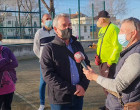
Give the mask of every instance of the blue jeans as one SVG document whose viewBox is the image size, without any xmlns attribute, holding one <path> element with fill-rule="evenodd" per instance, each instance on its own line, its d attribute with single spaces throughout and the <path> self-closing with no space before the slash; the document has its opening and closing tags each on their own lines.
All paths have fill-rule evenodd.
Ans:
<svg viewBox="0 0 140 110">
<path fill-rule="evenodd" d="M 39 90 L 40 100 L 40 105 L 45 105 L 45 94 L 46 84 L 44 80 L 43 79 L 42 71 L 41 68 L 41 64 L 40 67 L 40 86 Z"/>
<path fill-rule="evenodd" d="M 72 98 L 72 102 L 68 104 L 51 104 L 51 110 L 82 110 L 83 104 L 83 97 L 73 96 Z"/>
</svg>

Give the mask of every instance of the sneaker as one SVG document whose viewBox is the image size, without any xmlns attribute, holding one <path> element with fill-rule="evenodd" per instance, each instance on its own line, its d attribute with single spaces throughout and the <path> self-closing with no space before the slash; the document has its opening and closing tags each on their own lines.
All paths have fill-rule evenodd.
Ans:
<svg viewBox="0 0 140 110">
<path fill-rule="evenodd" d="M 39 109 L 37 110 L 44 110 L 45 106 L 46 105 L 40 105 Z"/>
<path fill-rule="evenodd" d="M 104 105 L 103 107 L 99 107 L 99 110 L 106 110 L 106 107 Z"/>
</svg>

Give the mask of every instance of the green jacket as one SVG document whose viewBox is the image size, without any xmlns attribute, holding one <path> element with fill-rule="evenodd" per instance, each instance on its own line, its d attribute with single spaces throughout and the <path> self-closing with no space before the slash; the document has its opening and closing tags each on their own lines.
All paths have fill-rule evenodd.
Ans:
<svg viewBox="0 0 140 110">
<path fill-rule="evenodd" d="M 102 63 L 106 62 L 110 65 L 114 64 L 112 63 L 117 63 L 120 55 L 121 50 L 122 52 L 122 47 L 119 43 L 118 40 L 119 28 L 115 25 L 111 23 L 106 33 L 105 32 L 107 28 L 107 25 L 106 27 L 102 27 L 99 32 L 98 35 L 99 41 L 98 39 L 97 50 L 97 55 L 99 55 L 100 47 L 102 39 L 103 37 L 103 43 L 102 44 L 101 50 L 100 57 Z M 104 39 L 103 36 L 104 34 L 105 33 Z"/>
</svg>

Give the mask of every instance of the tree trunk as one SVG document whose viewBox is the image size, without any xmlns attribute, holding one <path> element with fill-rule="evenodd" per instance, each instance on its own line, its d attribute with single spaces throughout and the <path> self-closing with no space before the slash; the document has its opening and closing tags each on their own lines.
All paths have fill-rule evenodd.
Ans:
<svg viewBox="0 0 140 110">
<path fill-rule="evenodd" d="M 51 16 L 53 12 L 53 18 L 55 15 L 54 2 L 54 0 L 50 0 L 50 8 L 45 1 L 46 0 L 41 0 L 44 5 L 48 11 Z"/>
</svg>

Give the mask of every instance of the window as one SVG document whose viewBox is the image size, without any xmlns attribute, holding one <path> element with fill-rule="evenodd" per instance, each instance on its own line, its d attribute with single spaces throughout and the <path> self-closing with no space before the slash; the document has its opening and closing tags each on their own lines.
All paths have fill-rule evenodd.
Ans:
<svg viewBox="0 0 140 110">
<path fill-rule="evenodd" d="M 15 21 L 15 26 L 18 26 L 18 21 Z"/>
<path fill-rule="evenodd" d="M 8 24 L 11 24 L 11 21 L 8 21 Z"/>
<path fill-rule="evenodd" d="M 8 32 L 11 32 L 11 29 L 8 29 Z"/>
<path fill-rule="evenodd" d="M 30 25 L 31 24 L 29 20 L 28 21 L 28 25 Z"/>
<path fill-rule="evenodd" d="M 90 32 L 92 32 L 92 26 L 90 26 Z"/>
<path fill-rule="evenodd" d="M 34 33 L 38 32 L 37 31 L 36 27 L 34 30 Z"/>
<path fill-rule="evenodd" d="M 36 21 L 34 21 L 34 25 L 36 28 L 37 24 Z"/>
<path fill-rule="evenodd" d="M 84 32 L 87 32 L 87 26 L 84 26 Z"/>
<path fill-rule="evenodd" d="M 85 39 L 84 38 L 84 36 L 81 36 L 81 40 Z"/>
<path fill-rule="evenodd" d="M 96 27 L 97 27 L 95 23 L 93 29 L 94 29 L 94 33 L 96 31 Z M 90 32 L 92 32 L 92 26 L 90 26 Z"/>
</svg>

